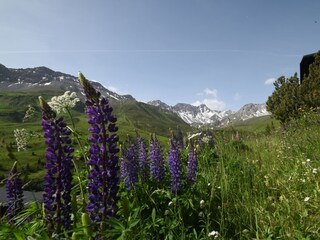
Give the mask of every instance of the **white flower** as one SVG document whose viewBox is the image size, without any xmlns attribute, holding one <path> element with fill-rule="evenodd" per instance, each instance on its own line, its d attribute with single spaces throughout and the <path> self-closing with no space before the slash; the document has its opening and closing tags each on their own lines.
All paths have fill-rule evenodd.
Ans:
<svg viewBox="0 0 320 240">
<path fill-rule="evenodd" d="M 35 113 L 35 109 L 31 106 L 33 105 L 30 105 L 29 103 L 28 108 L 23 119 L 23 122 L 25 122 L 31 118 Z"/>
<path fill-rule="evenodd" d="M 219 232 L 217 231 L 213 231 L 209 233 L 208 236 L 209 237 L 213 237 L 215 239 L 219 237 Z"/>
<path fill-rule="evenodd" d="M 308 202 L 310 199 L 310 197 L 305 197 L 304 200 L 306 202 Z"/>
<path fill-rule="evenodd" d="M 173 203 L 171 200 L 168 204 L 169 208 Z"/>
<path fill-rule="evenodd" d="M 200 202 L 200 207 L 203 208 L 205 204 L 205 202 L 206 201 L 202 200 Z"/>
<path fill-rule="evenodd" d="M 14 135 L 17 147 L 18 152 L 24 150 L 26 150 L 27 144 L 30 137 L 30 135 L 27 131 L 27 130 L 23 128 L 21 129 L 15 129 L 14 131 Z"/>
<path fill-rule="evenodd" d="M 76 103 L 80 101 L 75 92 L 66 91 L 63 95 L 59 96 L 56 96 L 52 97 L 50 102 L 48 102 L 49 106 L 55 111 L 59 114 L 61 111 L 66 112 L 68 108 L 69 109 L 72 108 L 76 105 Z"/>
<path fill-rule="evenodd" d="M 310 159 L 306 159 L 307 163 L 308 162 L 312 161 Z"/>
<path fill-rule="evenodd" d="M 312 173 L 315 174 L 317 173 L 317 169 L 315 168 L 313 168 Z"/>
</svg>

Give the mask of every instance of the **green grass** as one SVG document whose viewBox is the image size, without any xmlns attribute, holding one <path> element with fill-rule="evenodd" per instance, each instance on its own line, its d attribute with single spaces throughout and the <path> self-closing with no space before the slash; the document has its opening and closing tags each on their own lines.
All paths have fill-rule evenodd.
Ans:
<svg viewBox="0 0 320 240">
<path fill-rule="evenodd" d="M 128 192 L 121 183 L 119 193 L 119 207 L 118 218 L 109 222 L 114 228 L 111 232 L 108 228 L 102 231 L 112 239 L 214 239 L 208 236 L 210 232 L 217 231 L 221 239 L 320 239 L 320 160 L 320 129 L 317 116 L 311 115 L 309 117 L 292 123 L 286 132 L 271 118 L 261 118 L 257 121 L 248 121 L 244 124 L 225 129 L 214 131 L 215 149 L 206 145 L 198 151 L 198 164 L 197 181 L 193 184 L 188 184 L 184 181 L 182 190 L 176 193 L 170 191 L 170 175 L 167 166 L 164 183 L 159 184 L 141 177 L 133 190 Z M 18 225 L 8 224 L 5 218 L 0 219 L 0 239 L 20 239 L 27 239 L 28 235 L 36 239 L 46 239 L 47 233 L 41 209 L 32 205 L 21 215 L 17 216 L 17 220 L 25 219 L 25 224 Z M 28 179 L 39 179 L 44 175 L 43 162 L 44 146 L 42 137 L 31 138 L 30 146 L 26 152 L 11 151 L 19 162 L 19 169 L 29 173 Z M 133 103 L 118 109 L 119 123 L 120 127 L 119 132 L 122 142 L 128 133 L 134 137 L 134 131 L 140 123 L 136 118 L 129 118 L 126 113 L 132 116 L 138 111 L 146 111 L 145 119 L 147 128 L 138 131 L 144 139 L 148 139 L 151 128 L 146 123 L 159 116 L 154 110 L 138 104 Z M 6 169 L 11 167 L 12 162 L 5 147 L 13 141 L 11 129 L 22 126 L 41 135 L 40 122 L 20 123 L 2 122 L 0 126 L 0 154 L 1 159 L 0 170 L 2 174 L 6 174 Z M 74 112 L 77 128 L 84 142 L 87 136 L 87 128 L 86 117 L 78 112 Z M 72 231 L 78 234 L 80 239 L 90 239 L 85 232 L 81 222 L 77 221 Z M 181 150 L 181 158 L 183 167 L 182 174 L 185 180 L 187 169 L 187 150 Z M 78 201 L 73 214 L 79 220 L 82 213 L 83 201 Z M 160 137 L 163 146 L 168 146 L 168 140 L 165 133 Z M 232 135 L 239 131 L 240 140 L 232 140 Z M 86 174 L 85 169 L 80 176 L 84 181 Z M 75 185 L 74 192 L 78 192 L 79 185 Z M 266 127 L 271 125 L 271 121 L 274 121 L 274 127 Z M 166 118 L 163 112 L 161 118 Z M 29 210 L 30 216 L 26 217 Z"/>
<path fill-rule="evenodd" d="M 277 128 L 267 134 L 261 134 L 252 133 L 251 137 L 240 135 L 240 140 L 233 140 L 225 138 L 232 132 L 217 131 L 214 135 L 216 145 L 214 149 L 207 146 L 201 149 L 198 155 L 198 169 L 197 180 L 194 185 L 189 185 L 185 182 L 182 190 L 176 194 L 170 191 L 170 175 L 167 168 L 165 181 L 161 186 L 141 178 L 133 191 L 127 192 L 122 184 L 120 190 L 119 217 L 110 222 L 115 228 L 112 232 L 106 230 L 105 234 L 109 234 L 112 239 L 152 239 L 212 239 L 207 235 L 214 230 L 219 233 L 218 239 L 320 239 L 320 212 L 319 208 L 320 200 L 320 161 L 320 130 L 319 125 L 306 123 L 302 121 L 295 124 L 287 131 Z M 31 231 L 33 225 L 39 224 L 39 219 L 22 226 L 11 229 L 11 233 L 25 228 L 23 237 L 30 236 L 45 236 L 45 228 Z M 89 239 L 84 232 L 82 225 L 79 221 L 73 231 L 80 235 L 80 239 Z M 183 175 L 185 178 L 187 161 L 187 151 L 183 150 L 181 154 L 183 167 Z M 2 228 L 3 232 L 8 230 L 8 226 L 4 224 Z M 81 212 L 79 203 L 79 217 Z M 40 220 L 42 215 L 37 215 Z"/>
<path fill-rule="evenodd" d="M 0 179 L 4 177 L 10 169 L 14 161 L 18 159 L 19 165 L 22 169 L 27 169 L 23 174 L 23 179 L 34 179 L 38 181 L 43 178 L 43 171 L 40 165 L 44 163 L 45 146 L 41 126 L 41 113 L 38 104 L 38 97 L 40 93 L 9 93 L 0 93 Z M 157 133 L 159 141 L 167 148 L 167 138 L 170 133 L 170 128 L 174 131 L 181 129 L 184 133 L 193 130 L 176 115 L 146 104 L 134 101 L 117 102 L 111 101 L 111 103 L 114 108 L 114 115 L 118 118 L 117 125 L 119 128 L 118 134 L 120 138 L 120 143 L 125 142 L 127 135 L 134 136 L 136 130 L 145 140 L 149 139 L 150 134 Z M 76 107 L 72 112 L 82 144 L 87 144 L 88 130 L 89 126 L 87 122 L 87 117 L 84 113 L 84 104 L 80 103 Z M 17 152 L 15 141 L 13 134 L 14 129 L 20 129 L 24 128 L 33 135 L 29 140 L 27 151 Z M 35 108 L 36 112 L 34 116 L 28 122 L 21 122 L 30 103 Z M 47 91 L 40 94 L 49 101 L 51 97 L 59 93 Z M 70 126 L 71 126 L 70 118 L 64 114 Z"/>
</svg>

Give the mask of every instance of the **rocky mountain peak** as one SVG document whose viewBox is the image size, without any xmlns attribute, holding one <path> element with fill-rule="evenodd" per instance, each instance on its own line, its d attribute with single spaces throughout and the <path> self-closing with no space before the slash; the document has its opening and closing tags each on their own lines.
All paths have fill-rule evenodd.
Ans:
<svg viewBox="0 0 320 240">
<path fill-rule="evenodd" d="M 77 77 L 67 74 L 53 70 L 44 66 L 37 67 L 33 68 L 20 68 L 16 69 L 12 68 L 7 68 L 3 65 L 0 64 L 0 92 L 15 92 L 56 91 L 56 92 L 71 91 L 76 92 L 80 98 L 83 97 L 82 93 L 82 89 L 80 85 Z M 91 82 L 101 93 L 102 95 L 119 101 L 124 100 L 134 100 L 133 96 L 127 95 L 120 95 L 105 88 L 101 84 L 97 82 Z"/>
</svg>

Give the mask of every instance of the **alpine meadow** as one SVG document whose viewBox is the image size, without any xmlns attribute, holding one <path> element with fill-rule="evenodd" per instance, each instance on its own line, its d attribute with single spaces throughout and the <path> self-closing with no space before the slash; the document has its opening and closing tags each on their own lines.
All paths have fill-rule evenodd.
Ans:
<svg viewBox="0 0 320 240">
<path fill-rule="evenodd" d="M 199 128 L 191 127 L 172 112 L 134 101 L 131 96 L 125 102 L 114 102 L 110 94 L 101 93 L 97 84 L 88 80 L 81 72 L 76 80 L 80 91 L 55 92 L 51 90 L 45 91 L 38 97 L 38 92 L 7 92 L 1 94 L 0 135 L 1 159 L 0 170 L 2 187 L 0 213 L 0 239 L 169 239 L 320 239 L 320 124 L 319 106 L 320 100 L 320 54 L 317 53 L 302 84 L 296 76 L 279 78 L 274 82 L 275 89 L 267 102 L 267 109 L 273 115 L 255 118 L 222 127 L 203 126 Z"/>
</svg>

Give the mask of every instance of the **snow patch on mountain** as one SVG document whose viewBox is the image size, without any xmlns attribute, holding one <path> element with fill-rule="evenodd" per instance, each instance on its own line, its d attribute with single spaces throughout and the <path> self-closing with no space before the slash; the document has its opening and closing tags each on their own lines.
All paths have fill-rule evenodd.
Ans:
<svg viewBox="0 0 320 240">
<path fill-rule="evenodd" d="M 265 116 L 270 114 L 266 109 L 266 104 L 247 104 L 238 111 L 237 112 L 230 110 L 225 111 L 213 110 L 209 108 L 204 104 L 198 106 L 190 105 L 192 104 L 179 103 L 174 106 L 170 106 L 163 102 L 159 100 L 149 101 L 148 104 L 152 105 L 171 111 L 175 113 L 182 119 L 187 123 L 191 125 L 196 127 L 200 127 L 205 125 L 218 127 L 225 126 L 231 123 L 242 121 L 255 117 Z"/>
</svg>

